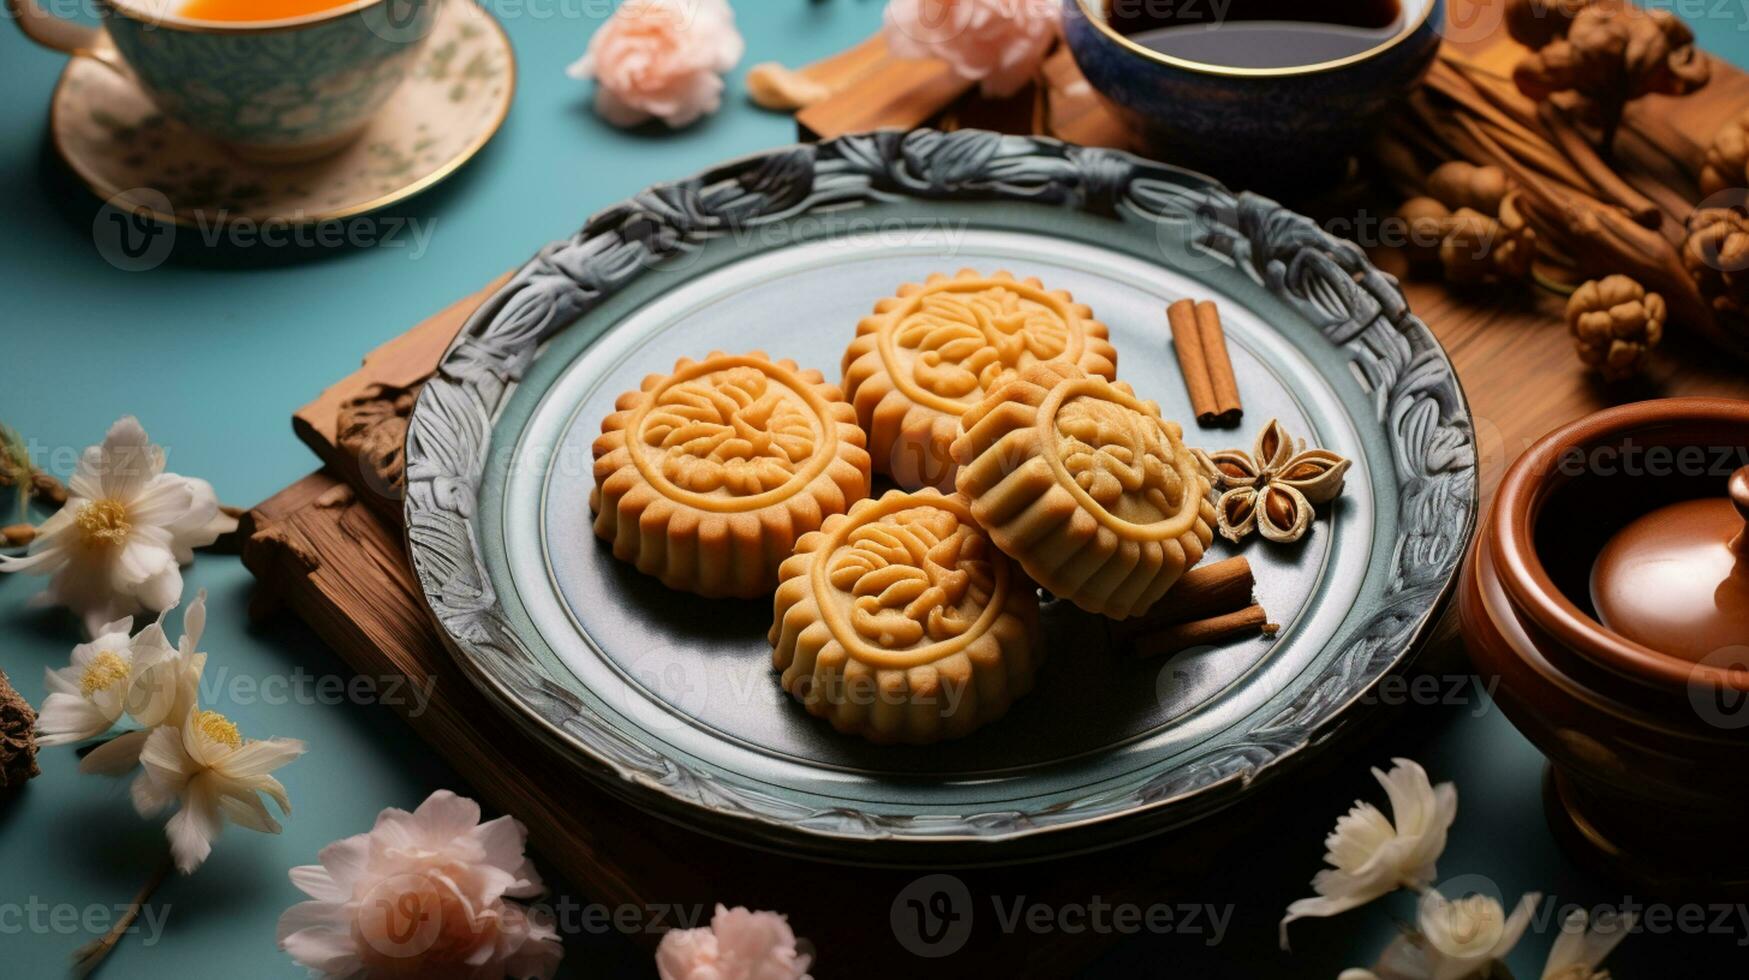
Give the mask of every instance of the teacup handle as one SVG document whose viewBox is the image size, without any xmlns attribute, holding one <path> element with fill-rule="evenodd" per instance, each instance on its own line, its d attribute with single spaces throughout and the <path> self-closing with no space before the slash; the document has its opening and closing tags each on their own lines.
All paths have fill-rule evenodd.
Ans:
<svg viewBox="0 0 1749 980">
<path fill-rule="evenodd" d="M 129 74 L 127 67 L 113 47 L 109 45 L 103 31 L 99 28 L 81 24 L 55 16 L 40 6 L 37 0 L 6 0 L 7 9 L 25 35 L 33 41 L 45 47 L 77 57 L 88 57 L 122 74 Z"/>
</svg>

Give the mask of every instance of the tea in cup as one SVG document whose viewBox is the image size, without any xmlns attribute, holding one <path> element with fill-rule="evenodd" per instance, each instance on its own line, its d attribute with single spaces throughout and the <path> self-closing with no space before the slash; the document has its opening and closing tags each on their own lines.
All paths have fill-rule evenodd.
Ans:
<svg viewBox="0 0 1749 980">
<path fill-rule="evenodd" d="M 31 0 L 7 0 L 16 20 L 32 40 L 77 57 L 91 57 L 135 80 L 166 115 L 255 162 L 301 162 L 334 152 L 353 140 L 404 81 L 432 24 L 438 0 L 98 0 L 106 23 L 102 30 L 55 18 Z"/>
</svg>

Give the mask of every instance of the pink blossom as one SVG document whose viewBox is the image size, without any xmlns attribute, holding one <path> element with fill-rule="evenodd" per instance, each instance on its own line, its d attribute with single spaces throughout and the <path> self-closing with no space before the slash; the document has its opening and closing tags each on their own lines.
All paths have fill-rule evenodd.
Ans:
<svg viewBox="0 0 1749 980">
<path fill-rule="evenodd" d="M 886 11 L 884 34 L 890 51 L 902 58 L 937 58 L 947 63 L 959 77 L 980 82 L 982 93 L 993 98 L 1012 95 L 1034 77 L 1058 33 L 1060 21 L 1059 0 L 891 0 Z"/>
<path fill-rule="evenodd" d="M 723 87 L 722 74 L 735 67 L 745 48 L 727 0 L 626 0 L 591 38 L 585 55 L 566 70 L 572 78 L 596 80 L 595 111 L 615 126 L 633 126 L 654 117 L 677 129 L 719 109 Z"/>
<path fill-rule="evenodd" d="M 669 931 L 662 939 L 655 957 L 660 980 L 806 980 L 811 956 L 796 951 L 796 938 L 783 915 L 766 911 L 751 911 L 740 906 L 729 910 L 718 903 L 710 927 Z"/>
<path fill-rule="evenodd" d="M 391 807 L 381 812 L 372 831 L 328 844 L 319 854 L 320 864 L 291 869 L 291 882 L 313 899 L 293 906 L 280 917 L 278 944 L 317 977 L 404 977 L 425 980 L 493 980 L 552 977 L 564 951 L 550 919 L 510 899 L 536 897 L 544 889 L 531 861 L 525 855 L 526 829 L 508 815 L 481 824 L 478 804 L 441 789 L 411 813 Z"/>
</svg>

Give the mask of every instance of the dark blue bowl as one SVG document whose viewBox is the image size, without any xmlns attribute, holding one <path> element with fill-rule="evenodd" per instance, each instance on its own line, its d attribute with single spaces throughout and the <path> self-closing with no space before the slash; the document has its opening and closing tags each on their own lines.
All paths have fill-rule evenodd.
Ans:
<svg viewBox="0 0 1749 980">
<path fill-rule="evenodd" d="M 1115 32 L 1104 19 L 1104 0 L 1063 0 L 1063 27 L 1067 45 L 1091 85 L 1166 159 L 1205 167 L 1223 175 L 1274 176 L 1283 184 L 1334 166 L 1367 141 L 1387 115 L 1408 95 L 1436 55 L 1445 21 L 1445 0 L 1403 0 L 1402 29 L 1375 47 L 1352 56 L 1316 64 L 1267 69 L 1236 68 L 1179 59 L 1147 48 Z"/>
</svg>

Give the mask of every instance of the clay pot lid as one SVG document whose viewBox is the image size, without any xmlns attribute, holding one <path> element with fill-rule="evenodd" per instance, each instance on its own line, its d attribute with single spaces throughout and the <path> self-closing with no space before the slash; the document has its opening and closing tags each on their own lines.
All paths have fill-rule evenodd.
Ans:
<svg viewBox="0 0 1749 980">
<path fill-rule="evenodd" d="M 1607 542 L 1592 567 L 1590 591 L 1599 620 L 1611 631 L 1652 649 L 1698 663 L 1711 661 L 1721 651 L 1749 644 L 1749 468 L 1738 469 L 1729 480 L 1727 497 L 1695 499 L 1665 506 L 1630 523 Z"/>
</svg>

